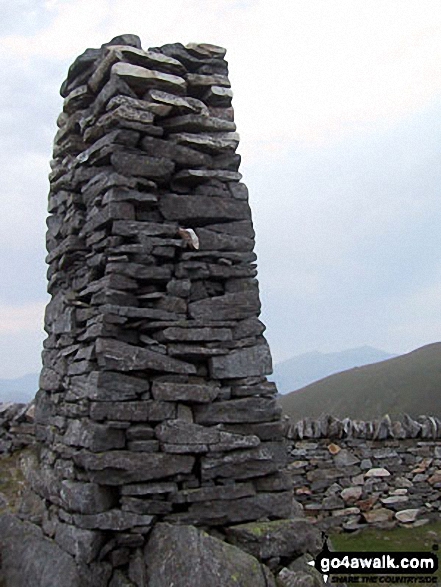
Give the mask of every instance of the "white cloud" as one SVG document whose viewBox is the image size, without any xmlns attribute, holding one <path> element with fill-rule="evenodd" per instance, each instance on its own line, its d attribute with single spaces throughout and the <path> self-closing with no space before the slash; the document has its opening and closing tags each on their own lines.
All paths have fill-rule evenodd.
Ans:
<svg viewBox="0 0 441 587">
<path fill-rule="evenodd" d="M 42 329 L 44 313 L 46 302 L 32 302 L 19 305 L 0 304 L 0 335 L 22 333 L 26 332 L 41 331 Z"/>
<path fill-rule="evenodd" d="M 332 0 L 250 0 L 86 0 L 28 0 L 20 4 L 24 18 L 35 7 L 38 13 L 26 27 L 16 24 L 1 39 L 3 51 L 0 68 L 6 82 L 0 90 L 0 120 L 5 131 L 0 139 L 2 180 L 0 238 L 3 255 L 12 250 L 43 251 L 43 240 L 49 152 L 57 114 L 63 102 L 56 94 L 69 64 L 88 47 L 97 47 L 119 33 L 137 33 L 146 47 L 172 42 L 207 41 L 227 47 L 238 129 L 242 138 L 243 172 L 251 190 L 263 284 L 282 352 L 290 354 L 289 340 L 280 334 L 292 322 L 292 340 L 299 339 L 303 351 L 340 339 L 343 347 L 357 339 L 392 350 L 401 349 L 405 341 L 439 339 L 439 321 L 434 315 L 439 286 L 430 287 L 427 268 L 424 293 L 402 292 L 394 298 L 400 282 L 373 320 L 369 314 L 384 294 L 381 281 L 387 282 L 397 260 L 396 274 L 406 272 L 403 254 L 390 257 L 393 238 L 401 240 L 404 250 L 417 248 L 423 235 L 413 232 L 406 243 L 406 227 L 432 231 L 431 250 L 438 250 L 435 227 L 423 219 L 438 203 L 436 167 L 429 178 L 427 162 L 439 143 L 424 143 L 426 137 L 407 136 L 406 152 L 400 152 L 399 132 L 390 144 L 391 153 L 379 145 L 386 169 L 374 158 L 368 166 L 362 165 L 367 151 L 358 145 L 358 158 L 343 166 L 344 158 L 350 159 L 354 141 L 366 142 L 412 122 L 441 98 L 441 3 L 437 0 Z M 0 307 L 0 335 L 12 333 L 15 341 L 28 340 L 40 325 L 44 304 Z M 421 168 L 420 178 L 406 186 L 402 170 Z M 19 9 L 13 3 L 3 4 L 2 13 L 10 11 L 8 23 Z M 371 300 L 363 301 L 363 289 L 370 283 Z M 325 151 L 340 148 L 341 160 Z M 354 306 L 347 310 L 348 298 L 355 298 Z M 266 178 L 262 183 L 258 168 L 264 169 Z M 355 312 L 367 312 L 358 321 Z M 32 283 L 25 295 L 32 297 Z M 416 271 L 409 281 L 420 279 Z"/>
<path fill-rule="evenodd" d="M 331 141 L 355 132 L 368 132 L 394 123 L 416 109 L 422 108 L 441 93 L 441 4 L 436 0 L 422 0 L 417 4 L 412 0 L 366 0 L 362 3 L 351 0 L 292 0 L 240 2 L 232 0 L 214 0 L 208 5 L 200 0 L 73 0 L 44 2 L 47 13 L 47 25 L 32 35 L 9 35 L 2 38 L 2 45 L 14 59 L 34 58 L 59 60 L 73 59 L 88 46 L 96 46 L 122 32 L 133 32 L 140 35 L 145 46 L 181 41 L 207 41 L 226 45 L 231 63 L 231 76 L 236 95 L 235 103 L 246 152 L 256 154 L 255 145 L 281 148 L 294 141 L 308 145 Z"/>
</svg>

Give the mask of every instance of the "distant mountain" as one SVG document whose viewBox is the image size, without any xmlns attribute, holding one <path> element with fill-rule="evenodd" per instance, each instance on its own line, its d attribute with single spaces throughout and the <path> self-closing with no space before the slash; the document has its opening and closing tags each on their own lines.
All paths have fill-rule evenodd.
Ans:
<svg viewBox="0 0 441 587">
<path fill-rule="evenodd" d="M 276 382 L 279 393 L 284 394 L 301 388 L 330 375 L 352 368 L 385 360 L 395 356 L 381 350 L 367 346 L 357 348 L 351 349 L 339 352 L 328 353 L 312 352 L 300 355 L 279 363 L 274 366 L 274 372 L 271 379 Z"/>
<path fill-rule="evenodd" d="M 415 417 L 423 414 L 441 416 L 441 343 L 435 343 L 423 347 L 410 353 L 377 363 L 351 369 L 328 377 L 303 388 L 280 397 L 279 400 L 285 413 L 296 421 L 305 417 L 318 417 L 323 414 L 330 414 L 340 418 L 349 417 L 355 419 L 370 419 L 380 417 L 386 413 L 395 417 L 405 413 Z"/>
<path fill-rule="evenodd" d="M 6 402 L 27 403 L 33 399 L 38 389 L 39 373 L 33 373 L 14 379 L 0 379 L 0 402 Z"/>
</svg>

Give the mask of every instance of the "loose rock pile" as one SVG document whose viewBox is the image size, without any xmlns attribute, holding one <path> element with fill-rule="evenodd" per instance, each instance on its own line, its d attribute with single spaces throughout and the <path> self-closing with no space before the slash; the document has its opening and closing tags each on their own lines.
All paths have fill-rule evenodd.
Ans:
<svg viewBox="0 0 441 587">
<path fill-rule="evenodd" d="M 98 49 L 89 49 L 73 63 L 61 91 L 65 99 L 55 143 L 52 165 L 47 240 L 50 302 L 46 310 L 43 367 L 36 403 L 36 437 L 40 447 L 39 469 L 28 471 L 34 499 L 41 499 L 41 528 L 6 517 L 1 523 L 4 568 L 9 581 L 32 571 L 40 587 L 67 585 L 123 587 L 209 585 L 274 585 L 274 575 L 283 572 L 280 585 L 295 586 L 295 574 L 287 567 L 306 552 L 317 552 L 319 533 L 302 519 L 286 520 L 293 513 L 292 485 L 281 469 L 285 462 L 284 431 L 274 385 L 265 378 L 271 371 L 271 357 L 259 317 L 260 305 L 254 253 L 254 235 L 246 186 L 240 182 L 238 144 L 224 49 L 210 45 L 168 45 L 143 52 L 138 37 L 124 34 Z M 8 538 L 21 541 L 22 559 L 33 555 L 23 568 Z M 305 535 L 295 552 L 285 545 L 301 529 Z M 228 529 L 234 524 L 260 521 L 270 525 L 257 528 Z M 190 573 L 196 567 L 202 579 L 185 574 L 177 561 L 188 559 Z M 276 534 L 281 551 L 264 549 Z M 320 579 L 307 576 L 309 584 L 320 585 Z M 251 554 L 246 554 L 248 542 L 254 544 Z M 50 560 L 58 560 L 56 573 L 52 567 Z M 206 548 L 213 556 L 203 559 Z"/>
<path fill-rule="evenodd" d="M 29 445 L 34 443 L 35 439 L 34 430 L 34 405 L 32 401 L 30 404 L 10 403 L 0 403 L 0 455 L 8 455 Z"/>
</svg>

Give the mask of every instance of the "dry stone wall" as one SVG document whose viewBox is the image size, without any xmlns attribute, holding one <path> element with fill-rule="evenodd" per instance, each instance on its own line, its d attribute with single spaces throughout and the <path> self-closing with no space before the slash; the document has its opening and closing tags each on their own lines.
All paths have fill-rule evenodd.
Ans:
<svg viewBox="0 0 441 587">
<path fill-rule="evenodd" d="M 7 456 L 17 451 L 35 443 L 35 434 L 34 415 L 35 407 L 33 402 L 26 404 L 8 402 L 6 403 L 0 403 L 0 456 Z"/>
<path fill-rule="evenodd" d="M 316 420 L 304 419 L 288 427 L 287 432 L 290 462 L 288 466 L 296 498 L 302 504 L 309 519 L 325 531 L 336 530 L 355 531 L 369 526 L 390 527 L 397 525 L 419 525 L 431 520 L 439 520 L 441 507 L 441 421 L 435 417 L 422 416 L 415 420 L 406 415 L 401 421 L 392 422 L 388 416 L 376 421 L 364 422 L 325 416 Z"/>
</svg>

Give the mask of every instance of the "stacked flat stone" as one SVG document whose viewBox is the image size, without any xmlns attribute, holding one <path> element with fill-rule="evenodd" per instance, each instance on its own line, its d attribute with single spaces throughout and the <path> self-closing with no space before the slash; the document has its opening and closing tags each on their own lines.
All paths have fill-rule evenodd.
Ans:
<svg viewBox="0 0 441 587">
<path fill-rule="evenodd" d="M 143 51 L 137 36 L 124 35 L 97 49 L 89 49 L 74 62 L 62 87 L 63 112 L 59 117 L 52 164 L 47 241 L 50 302 L 46 310 L 43 367 L 36 403 L 36 436 L 41 446 L 40 473 L 32 478 L 34 490 L 44 499 L 47 512 L 43 530 L 64 549 L 89 564 L 99 556 L 116 566 L 128 563 L 130 548 L 140 547 L 157 520 L 215 527 L 252 520 L 289 518 L 293 494 L 288 480 L 280 470 L 284 460 L 283 429 L 274 385 L 265 378 L 271 371 L 271 357 L 258 316 L 260 309 L 253 227 L 246 186 L 240 182 L 238 144 L 224 49 L 210 45 L 170 45 Z"/>
</svg>

